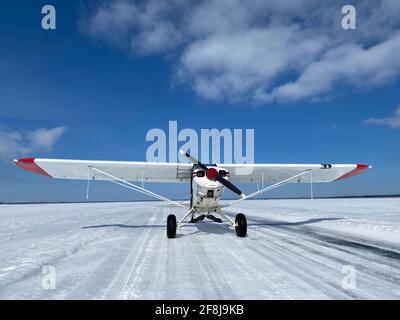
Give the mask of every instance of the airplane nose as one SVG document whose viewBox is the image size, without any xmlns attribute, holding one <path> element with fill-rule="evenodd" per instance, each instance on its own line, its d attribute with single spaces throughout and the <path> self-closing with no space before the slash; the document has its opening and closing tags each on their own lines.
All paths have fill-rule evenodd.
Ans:
<svg viewBox="0 0 400 320">
<path fill-rule="evenodd" d="M 213 180 L 214 181 L 216 180 L 218 175 L 218 171 L 214 168 L 209 168 L 207 171 L 206 175 L 209 180 Z"/>
</svg>

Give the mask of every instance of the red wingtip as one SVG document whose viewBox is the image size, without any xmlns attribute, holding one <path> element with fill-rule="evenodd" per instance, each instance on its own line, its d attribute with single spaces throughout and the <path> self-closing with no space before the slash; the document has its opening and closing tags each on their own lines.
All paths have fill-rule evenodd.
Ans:
<svg viewBox="0 0 400 320">
<path fill-rule="evenodd" d="M 368 170 L 370 167 L 369 165 L 361 164 L 357 164 L 357 167 L 351 171 L 343 175 L 336 179 L 337 180 L 341 180 L 355 176 L 360 174 Z"/>
<path fill-rule="evenodd" d="M 35 162 L 35 158 L 21 158 L 23 159 L 14 160 L 14 161 L 18 167 L 27 171 L 28 171 L 41 175 L 49 177 L 51 177 L 48 173 L 38 166 Z"/>
</svg>

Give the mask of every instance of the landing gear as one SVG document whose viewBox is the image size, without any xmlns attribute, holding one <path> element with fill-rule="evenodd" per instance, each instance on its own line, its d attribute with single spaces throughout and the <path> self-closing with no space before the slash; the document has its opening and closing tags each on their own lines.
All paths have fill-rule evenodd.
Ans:
<svg viewBox="0 0 400 320">
<path fill-rule="evenodd" d="M 167 218 L 167 237 L 170 238 L 175 238 L 176 236 L 177 225 L 176 220 L 176 216 L 172 214 L 169 214 Z"/>
<path fill-rule="evenodd" d="M 239 237 L 245 237 L 247 234 L 247 223 L 245 215 L 241 213 L 237 214 L 235 219 L 236 227 L 235 225 L 236 235 Z"/>
</svg>

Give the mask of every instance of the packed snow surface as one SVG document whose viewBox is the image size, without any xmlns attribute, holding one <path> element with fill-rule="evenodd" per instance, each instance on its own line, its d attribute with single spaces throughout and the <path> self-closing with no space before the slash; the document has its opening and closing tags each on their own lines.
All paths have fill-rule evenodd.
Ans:
<svg viewBox="0 0 400 320">
<path fill-rule="evenodd" d="M 174 213 L 180 219 L 185 211 L 159 202 L 57 204 L 0 205 L 0 299 L 240 299 L 400 299 L 400 199 L 392 198 L 371 199 L 262 200 L 246 201 L 226 212 L 233 218 L 238 211 L 245 213 L 248 220 L 248 237 L 239 239 L 231 227 L 207 220 L 186 226 L 179 230 L 176 239 L 167 239 L 165 224 L 167 214 Z"/>
</svg>

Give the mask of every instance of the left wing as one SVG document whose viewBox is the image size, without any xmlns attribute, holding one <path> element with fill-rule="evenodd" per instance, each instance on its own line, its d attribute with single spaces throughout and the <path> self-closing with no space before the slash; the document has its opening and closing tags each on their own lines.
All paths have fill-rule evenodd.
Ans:
<svg viewBox="0 0 400 320">
<path fill-rule="evenodd" d="M 178 163 L 135 162 L 129 161 L 108 161 L 86 160 L 47 159 L 39 158 L 23 158 L 15 161 L 16 165 L 25 170 L 49 177 L 63 179 L 84 179 L 109 180 L 104 175 L 98 174 L 90 168 L 96 168 L 121 179 L 128 181 L 161 182 L 170 182 L 177 183 L 190 182 L 192 164 Z"/>
</svg>

